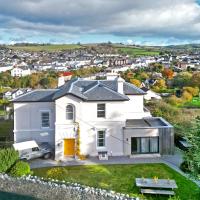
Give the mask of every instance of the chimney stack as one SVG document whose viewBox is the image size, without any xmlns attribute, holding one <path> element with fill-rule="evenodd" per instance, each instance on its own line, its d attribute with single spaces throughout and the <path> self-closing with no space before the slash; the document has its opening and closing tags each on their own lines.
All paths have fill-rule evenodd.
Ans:
<svg viewBox="0 0 200 200">
<path fill-rule="evenodd" d="M 120 77 L 119 77 L 115 80 L 117 80 L 117 89 L 118 93 L 123 94 L 124 94 L 124 89 L 123 88 L 125 80 Z"/>
<path fill-rule="evenodd" d="M 65 80 L 64 76 L 60 76 L 58 79 L 58 87 L 59 87 L 65 84 Z"/>
</svg>

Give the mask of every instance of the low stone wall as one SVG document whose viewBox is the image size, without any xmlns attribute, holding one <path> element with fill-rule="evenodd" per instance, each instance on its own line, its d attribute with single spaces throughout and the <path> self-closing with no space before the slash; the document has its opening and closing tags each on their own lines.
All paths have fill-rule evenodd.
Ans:
<svg viewBox="0 0 200 200">
<path fill-rule="evenodd" d="M 139 200 L 139 198 L 132 198 L 127 195 L 116 193 L 113 191 L 109 191 L 81 185 L 76 183 L 62 182 L 55 180 L 52 179 L 47 181 L 42 178 L 41 179 L 37 177 L 33 176 L 22 177 L 20 178 L 15 178 L 11 177 L 6 174 L 0 174 L 0 191 L 6 192 L 10 192 L 25 195 L 31 196 L 39 199 L 46 200 L 102 200 Z"/>
</svg>

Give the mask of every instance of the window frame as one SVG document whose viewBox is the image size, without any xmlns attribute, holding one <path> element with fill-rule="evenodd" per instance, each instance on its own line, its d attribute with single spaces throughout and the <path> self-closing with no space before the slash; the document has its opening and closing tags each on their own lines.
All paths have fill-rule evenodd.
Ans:
<svg viewBox="0 0 200 200">
<path fill-rule="evenodd" d="M 50 111 L 48 110 L 42 110 L 41 112 L 40 110 L 41 123 L 41 127 L 42 129 L 46 129 L 50 128 Z M 48 123 L 49 121 L 48 126 L 43 126 L 43 118 L 42 117 L 44 116 L 41 116 L 45 113 L 48 113 L 49 117 L 48 119 Z"/>
<path fill-rule="evenodd" d="M 106 146 L 106 129 L 99 129 L 101 130 L 97 130 L 96 139 L 96 147 L 99 148 L 105 148 Z M 99 132 L 103 132 L 103 138 L 99 138 Z M 99 146 L 99 140 L 103 140 L 103 146 Z"/>
<path fill-rule="evenodd" d="M 65 108 L 65 119 L 68 121 L 74 121 L 75 119 L 75 108 L 73 104 L 67 104 Z M 72 112 L 67 112 L 67 107 L 70 106 L 72 107 Z M 68 113 L 72 114 L 72 119 L 67 119 L 67 114 L 70 114 Z"/>
<path fill-rule="evenodd" d="M 106 104 L 104 103 L 98 103 L 97 106 L 97 118 L 106 118 Z M 104 109 L 99 109 L 98 105 L 99 106 L 100 106 L 103 105 L 104 107 Z M 99 116 L 99 114 L 102 115 L 99 113 L 104 112 L 104 115 L 103 116 Z"/>
<path fill-rule="evenodd" d="M 132 146 L 131 149 L 131 155 L 138 154 L 156 154 L 160 153 L 159 138 L 160 140 L 159 136 L 154 136 L 150 137 L 130 137 L 136 139 L 136 141 L 140 142 L 139 143 L 139 147 L 137 147 L 139 150 L 139 152 L 135 151 L 137 152 L 132 152 Z M 142 139 L 148 139 L 148 152 L 142 152 Z M 152 143 L 151 139 L 154 138 L 152 139 L 157 139 L 157 151 L 155 152 L 151 151 L 151 141 Z"/>
</svg>

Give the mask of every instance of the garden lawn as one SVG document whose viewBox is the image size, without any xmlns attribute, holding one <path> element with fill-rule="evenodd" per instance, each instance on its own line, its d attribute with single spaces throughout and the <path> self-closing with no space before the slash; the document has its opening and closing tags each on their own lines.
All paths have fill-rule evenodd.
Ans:
<svg viewBox="0 0 200 200">
<path fill-rule="evenodd" d="M 135 178 L 138 177 L 152 178 L 156 176 L 163 179 L 175 179 L 179 189 L 176 190 L 176 195 L 180 197 L 181 200 L 194 200 L 199 199 L 198 192 L 198 186 L 178 173 L 173 170 L 167 166 L 163 164 L 135 164 L 133 165 L 97 165 L 77 166 L 55 167 L 53 171 L 51 170 L 54 168 L 42 168 L 33 170 L 35 175 L 46 178 L 51 178 L 55 179 L 68 181 L 75 182 L 86 185 L 105 189 L 127 194 L 134 196 L 138 196 L 139 190 L 135 185 Z M 164 200 L 169 198 L 167 197 L 158 195 L 154 196 L 148 195 L 147 198 L 148 199 Z"/>
<path fill-rule="evenodd" d="M 198 97 L 194 97 L 191 101 L 184 104 L 183 106 L 186 107 L 196 108 L 200 108 L 200 98 Z"/>
</svg>

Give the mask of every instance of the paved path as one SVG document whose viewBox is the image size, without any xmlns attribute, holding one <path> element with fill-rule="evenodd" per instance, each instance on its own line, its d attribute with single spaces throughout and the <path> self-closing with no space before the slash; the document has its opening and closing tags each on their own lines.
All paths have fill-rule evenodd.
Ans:
<svg viewBox="0 0 200 200">
<path fill-rule="evenodd" d="M 100 161 L 97 157 L 91 157 L 85 160 L 76 160 L 72 158 L 69 158 L 64 161 L 60 162 L 55 162 L 57 161 L 48 159 L 50 160 L 37 159 L 30 161 L 30 164 L 31 168 L 38 168 L 56 166 L 67 166 L 82 165 L 86 165 L 105 164 L 128 164 L 147 163 L 164 163 L 166 162 L 171 164 L 179 168 L 180 165 L 182 161 L 182 154 L 180 151 L 176 150 L 175 155 L 164 156 L 154 155 L 141 155 L 135 156 L 131 158 L 127 156 L 121 156 L 109 157 L 109 160 L 104 161 Z"/>
</svg>

